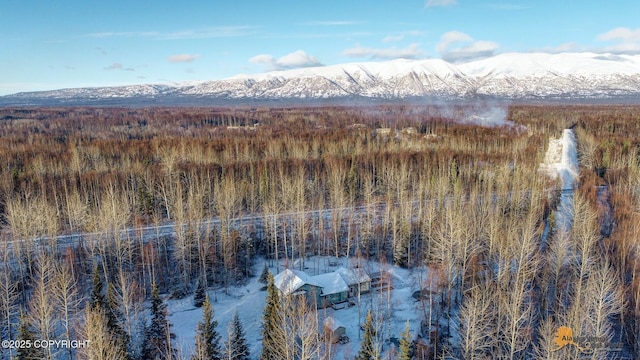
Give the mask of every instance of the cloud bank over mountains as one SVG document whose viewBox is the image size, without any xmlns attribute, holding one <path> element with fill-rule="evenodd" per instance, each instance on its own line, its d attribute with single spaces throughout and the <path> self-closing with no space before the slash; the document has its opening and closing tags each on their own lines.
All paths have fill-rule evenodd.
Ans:
<svg viewBox="0 0 640 360">
<path fill-rule="evenodd" d="M 311 67 L 324 65 L 319 60 L 302 50 L 298 50 L 278 58 L 277 58 L 269 54 L 263 54 L 257 55 L 249 59 L 250 63 L 264 64 L 268 70 L 285 70 L 289 69 Z"/>
<path fill-rule="evenodd" d="M 380 41 L 383 46 L 375 47 L 356 45 L 342 51 L 342 55 L 349 58 L 385 61 L 397 59 L 405 59 L 418 60 L 438 57 L 453 64 L 469 62 L 494 56 L 498 54 L 501 47 L 499 43 L 491 40 L 478 40 L 466 33 L 457 30 L 453 30 L 443 33 L 434 48 L 434 57 L 425 49 L 420 41 L 414 41 L 405 46 L 392 45 L 408 39 L 418 39 L 425 34 L 417 29 L 383 36 Z M 540 52 L 552 54 L 568 52 L 589 52 L 619 55 L 631 55 L 640 54 L 640 28 L 633 29 L 624 27 L 618 27 L 598 35 L 594 38 L 602 45 L 598 46 L 583 46 L 575 42 L 561 44 L 555 47 L 541 48 L 532 48 L 530 52 L 535 53 Z M 278 58 L 268 54 L 255 55 L 249 59 L 250 63 L 264 65 L 267 71 L 323 66 L 324 62 L 303 50 L 297 50 Z M 430 7 L 438 7 L 455 5 L 456 1 L 444 0 L 429 0 L 425 6 Z M 339 24 L 350 24 L 346 21 Z"/>
</svg>

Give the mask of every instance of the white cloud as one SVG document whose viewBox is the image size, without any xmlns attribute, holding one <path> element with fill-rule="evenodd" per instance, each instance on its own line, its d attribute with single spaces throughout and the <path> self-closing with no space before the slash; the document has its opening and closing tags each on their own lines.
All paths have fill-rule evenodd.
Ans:
<svg viewBox="0 0 640 360">
<path fill-rule="evenodd" d="M 255 63 L 262 63 L 267 64 L 271 63 L 275 61 L 275 59 L 272 55 L 264 54 L 259 54 L 261 55 L 257 55 L 249 59 L 250 62 Z"/>
<path fill-rule="evenodd" d="M 329 20 L 327 21 L 313 21 L 302 23 L 302 25 L 313 26 L 338 26 L 355 25 L 360 23 L 356 21 L 332 20 Z"/>
<path fill-rule="evenodd" d="M 436 45 L 436 49 L 443 60 L 451 62 L 459 62 L 488 57 L 493 56 L 499 45 L 498 43 L 490 41 L 475 41 L 470 35 L 457 31 L 451 31 L 442 35 L 440 42 Z"/>
<path fill-rule="evenodd" d="M 632 41 L 636 42 L 640 41 L 640 28 L 635 29 L 635 30 L 627 28 L 620 27 L 611 30 L 602 34 L 598 35 L 597 39 L 603 41 Z"/>
<path fill-rule="evenodd" d="M 201 29 L 192 29 L 161 34 L 157 37 L 160 39 L 167 40 L 196 39 L 225 38 L 230 37 L 240 37 L 255 34 L 256 29 L 251 26 L 220 26 L 218 27 L 212 27 Z"/>
<path fill-rule="evenodd" d="M 123 70 L 124 67 L 123 66 L 121 63 L 113 63 L 109 66 L 103 68 L 106 70 Z"/>
<path fill-rule="evenodd" d="M 83 35 L 83 37 L 94 38 L 105 38 L 124 37 L 131 38 L 138 37 L 143 38 L 150 37 L 154 37 L 159 35 L 159 33 L 150 31 L 144 32 L 110 32 L 92 33 Z"/>
<path fill-rule="evenodd" d="M 91 33 L 82 35 L 81 37 L 102 39 L 111 38 L 149 38 L 163 40 L 199 39 L 238 37 L 256 34 L 257 28 L 253 26 L 247 26 L 241 25 L 239 26 L 225 26 L 211 27 L 196 29 L 189 29 L 171 32 L 143 31 L 121 32 L 111 32 Z"/>
<path fill-rule="evenodd" d="M 640 53 L 640 28 L 633 29 L 620 27 L 598 35 L 596 39 L 603 42 L 613 43 L 600 49 L 600 52 L 608 52 L 618 54 L 636 54 Z"/>
<path fill-rule="evenodd" d="M 425 55 L 420 49 L 418 43 L 411 43 L 408 47 L 399 49 L 394 47 L 390 48 L 382 49 L 370 48 L 358 46 L 344 50 L 343 54 L 350 57 L 369 57 L 375 59 L 395 59 L 399 58 L 414 59 L 424 57 Z"/>
<path fill-rule="evenodd" d="M 132 67 L 123 67 L 125 66 L 121 63 L 116 62 L 106 67 L 104 67 L 104 70 L 109 70 L 109 71 L 113 70 L 120 71 L 126 71 L 131 72 L 136 71 L 136 68 Z M 142 66 L 136 66 L 139 67 L 144 67 Z"/>
<path fill-rule="evenodd" d="M 618 55 L 630 54 L 631 55 L 640 54 L 640 28 L 634 29 L 619 27 L 597 35 L 595 39 L 599 44 L 586 45 L 573 42 L 564 43 L 553 47 L 549 47 L 534 49 L 531 50 L 550 53 L 579 52 L 608 53 Z M 616 57 L 607 57 L 608 60 Z"/>
<path fill-rule="evenodd" d="M 269 70 L 280 70 L 318 66 L 324 66 L 319 60 L 302 50 L 297 50 L 297 51 L 290 53 L 279 58 L 276 58 L 268 54 L 263 54 L 257 55 L 249 59 L 250 63 L 262 64 L 266 65 Z"/>
<path fill-rule="evenodd" d="M 429 8 L 430 7 L 440 7 L 456 5 L 457 4 L 457 0 L 429 0 L 425 3 L 425 7 Z"/>
<path fill-rule="evenodd" d="M 396 42 L 400 41 L 404 39 L 404 35 L 389 35 L 382 39 L 382 41 L 383 43 Z"/>
<path fill-rule="evenodd" d="M 472 37 L 462 32 L 456 31 L 450 31 L 443 34 L 440 41 L 436 46 L 436 50 L 441 53 L 447 50 L 452 44 L 460 42 L 468 42 L 473 41 Z"/>
<path fill-rule="evenodd" d="M 585 47 L 575 42 L 566 42 L 568 43 L 563 43 L 559 45 L 551 47 L 534 48 L 529 51 L 533 52 L 541 52 L 555 54 L 561 53 L 578 52 L 587 51 Z"/>
<path fill-rule="evenodd" d="M 176 63 L 192 62 L 199 58 L 201 56 L 197 54 L 177 54 L 169 57 L 168 60 L 169 62 Z"/>
<path fill-rule="evenodd" d="M 409 30 L 407 31 L 397 32 L 397 33 L 389 35 L 383 38 L 382 41 L 384 43 L 398 42 L 408 37 L 416 37 L 423 36 L 425 32 L 418 30 Z"/>
<path fill-rule="evenodd" d="M 513 11 L 530 9 L 532 7 L 528 6 L 515 4 L 505 3 L 490 3 L 485 5 L 486 7 L 494 9 L 501 10 Z"/>
</svg>

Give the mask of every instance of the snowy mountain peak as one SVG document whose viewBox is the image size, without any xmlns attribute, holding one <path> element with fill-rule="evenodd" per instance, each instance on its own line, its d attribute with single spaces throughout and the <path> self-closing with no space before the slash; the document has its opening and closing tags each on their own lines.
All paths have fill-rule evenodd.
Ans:
<svg viewBox="0 0 640 360">
<path fill-rule="evenodd" d="M 93 103 L 127 101 L 166 103 L 195 100 L 326 99 L 352 98 L 393 99 L 428 97 L 448 100 L 484 97 L 512 99 L 605 99 L 640 96 L 640 55 L 623 55 L 584 53 L 504 53 L 493 57 L 460 64 L 452 64 L 440 59 L 412 60 L 395 60 L 383 62 L 364 62 L 270 72 L 253 75 L 239 75 L 221 80 L 166 84 L 95 88 L 69 89 L 18 94 L 0 97 L 0 104 Z"/>
</svg>

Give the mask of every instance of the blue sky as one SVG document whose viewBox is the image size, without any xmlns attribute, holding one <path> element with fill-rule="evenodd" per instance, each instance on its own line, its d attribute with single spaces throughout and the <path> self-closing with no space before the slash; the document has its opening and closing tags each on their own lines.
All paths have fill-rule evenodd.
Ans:
<svg viewBox="0 0 640 360">
<path fill-rule="evenodd" d="M 305 1 L 217 1 L 111 0 L 107 1 L 77 0 L 0 0 L 0 95 L 18 92 L 89 86 L 100 86 L 221 79 L 239 74 L 249 74 L 282 69 L 365 61 L 383 61 L 398 58 L 441 58 L 451 62 L 462 62 L 506 52 L 549 52 L 584 51 L 640 54 L 640 1 L 579 1 L 569 0 L 505 1 L 425 0 L 407 1 L 371 0 L 367 2 L 343 0 Z"/>
</svg>

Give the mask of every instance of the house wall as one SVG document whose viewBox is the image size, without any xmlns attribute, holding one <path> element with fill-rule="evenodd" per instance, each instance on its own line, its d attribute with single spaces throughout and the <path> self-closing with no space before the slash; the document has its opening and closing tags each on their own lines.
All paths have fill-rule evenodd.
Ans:
<svg viewBox="0 0 640 360">
<path fill-rule="evenodd" d="M 349 286 L 349 296 L 351 297 L 355 297 L 358 295 L 358 291 L 360 288 L 360 294 L 364 294 L 369 292 L 371 288 L 370 286 L 370 282 L 364 282 L 362 283 Z"/>
<path fill-rule="evenodd" d="M 299 289 L 306 291 L 308 300 L 310 305 L 314 305 L 318 307 L 322 304 L 321 289 L 321 288 L 309 284 L 305 284 Z"/>
<path fill-rule="evenodd" d="M 371 282 L 367 281 L 360 284 L 360 289 L 361 293 L 366 293 L 370 291 L 371 287 Z"/>
<path fill-rule="evenodd" d="M 344 302 L 347 300 L 348 294 L 347 292 L 339 292 L 341 293 L 337 293 L 323 296 L 322 299 L 323 299 L 322 306 L 324 307 L 329 306 L 333 303 L 339 303 Z"/>
</svg>

